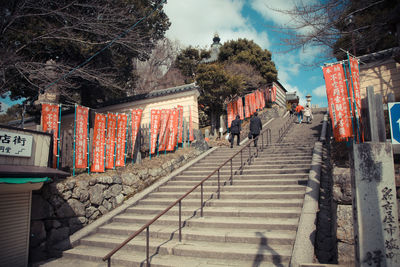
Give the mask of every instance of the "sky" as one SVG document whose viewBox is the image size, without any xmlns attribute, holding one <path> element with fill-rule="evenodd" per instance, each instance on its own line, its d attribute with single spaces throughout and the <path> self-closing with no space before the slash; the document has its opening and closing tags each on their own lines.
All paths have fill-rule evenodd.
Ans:
<svg viewBox="0 0 400 267">
<path fill-rule="evenodd" d="M 278 26 L 290 23 L 290 19 L 281 13 L 275 12 L 268 8 L 267 4 L 275 9 L 289 9 L 293 5 L 293 1 L 271 0 L 168 0 L 164 9 L 172 24 L 165 35 L 172 40 L 178 40 L 182 46 L 192 46 L 209 49 L 214 35 L 218 33 L 222 43 L 241 38 L 252 40 L 262 48 L 267 49 L 272 53 L 272 58 L 278 70 L 278 81 L 290 92 L 295 91 L 300 98 L 300 103 L 305 103 L 305 96 L 309 94 L 312 96 L 311 104 L 317 104 L 321 107 L 327 107 L 327 100 L 322 70 L 320 67 L 311 68 L 300 65 L 310 63 L 320 50 L 316 49 L 303 49 L 287 53 L 282 53 L 282 46 L 277 32 L 272 30 L 272 26 Z"/>
<path fill-rule="evenodd" d="M 327 107 L 327 100 L 322 70 L 320 67 L 312 68 L 301 65 L 310 63 L 320 50 L 316 49 L 303 49 L 284 54 L 278 33 L 272 30 L 272 27 L 290 23 L 290 18 L 280 13 L 273 11 L 267 7 L 267 4 L 274 9 L 290 9 L 294 1 L 270 0 L 168 0 L 163 9 L 171 21 L 171 26 L 165 35 L 172 40 L 176 40 L 183 46 L 191 46 L 210 49 L 215 32 L 219 35 L 222 44 L 227 41 L 245 38 L 253 41 L 264 49 L 268 49 L 272 54 L 272 58 L 278 70 L 278 81 L 290 92 L 295 91 L 300 98 L 300 103 L 305 103 L 305 96 L 309 94 L 312 96 L 312 104 L 317 104 L 321 107 Z M 12 102 L 7 95 L 5 98 L 0 98 L 3 110 L 18 102 Z M 316 1 L 314 0 L 303 0 L 303 2 Z"/>
</svg>

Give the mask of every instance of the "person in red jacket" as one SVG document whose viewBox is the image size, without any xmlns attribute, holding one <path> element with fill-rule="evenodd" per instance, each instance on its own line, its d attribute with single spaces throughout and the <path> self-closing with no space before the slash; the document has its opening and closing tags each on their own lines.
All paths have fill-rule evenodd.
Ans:
<svg viewBox="0 0 400 267">
<path fill-rule="evenodd" d="M 300 125 L 303 119 L 303 112 L 304 108 L 303 106 L 299 104 L 298 106 L 297 104 L 296 111 L 298 119 L 298 122 Z"/>
</svg>

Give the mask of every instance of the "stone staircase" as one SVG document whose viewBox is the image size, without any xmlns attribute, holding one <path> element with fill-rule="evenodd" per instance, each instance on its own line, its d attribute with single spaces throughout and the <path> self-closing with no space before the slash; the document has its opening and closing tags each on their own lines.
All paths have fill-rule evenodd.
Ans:
<svg viewBox="0 0 400 267">
<path fill-rule="evenodd" d="M 231 167 L 229 163 L 220 170 L 221 190 L 218 199 L 217 188 L 217 175 L 213 175 L 204 185 L 204 200 L 203 217 L 200 216 L 200 191 L 199 188 L 182 201 L 182 242 L 178 236 L 178 206 L 174 207 L 150 226 L 149 240 L 151 266 L 289 266 L 301 211 L 312 157 L 313 145 L 317 138 L 323 113 L 315 114 L 313 124 L 292 124 L 282 141 L 269 146 L 261 152 L 251 162 L 250 166 L 247 162 L 241 175 L 237 170 L 241 163 L 240 154 L 232 160 L 232 167 L 234 173 L 232 186 L 229 181 Z M 44 264 L 44 266 L 108 266 L 101 259 L 114 248 L 207 176 L 242 147 L 227 148 L 221 147 L 178 175 L 121 214 L 114 217 L 111 222 L 98 228 L 97 232 L 80 240 L 79 245 L 64 252 L 61 259 Z M 110 266 L 146 266 L 146 230 L 113 255 Z M 278 140 L 277 133 L 283 119 L 279 117 L 268 126 L 272 129 L 272 141 Z M 248 156 L 248 149 L 243 150 L 243 160 Z"/>
</svg>

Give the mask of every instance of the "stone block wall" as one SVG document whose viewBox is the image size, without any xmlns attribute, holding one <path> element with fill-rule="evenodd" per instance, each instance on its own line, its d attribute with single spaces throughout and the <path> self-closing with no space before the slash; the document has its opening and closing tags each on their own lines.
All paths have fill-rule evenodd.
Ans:
<svg viewBox="0 0 400 267">
<path fill-rule="evenodd" d="M 41 190 L 33 192 L 31 218 L 30 249 L 30 253 L 29 258 L 30 262 L 36 262 L 52 257 L 57 256 L 53 246 L 64 240 L 77 231 L 113 209 L 122 203 L 126 199 L 139 192 L 159 179 L 167 175 L 202 153 L 200 150 L 190 148 L 189 152 L 175 158 L 167 160 L 153 167 L 132 168 L 126 167 L 117 170 L 99 174 L 83 174 L 63 180 L 55 180 L 44 185 Z"/>
</svg>

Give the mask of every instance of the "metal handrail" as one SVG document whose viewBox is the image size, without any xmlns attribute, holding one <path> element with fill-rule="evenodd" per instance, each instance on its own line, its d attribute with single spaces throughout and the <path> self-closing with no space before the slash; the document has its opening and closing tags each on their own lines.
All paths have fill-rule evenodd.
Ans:
<svg viewBox="0 0 400 267">
<path fill-rule="evenodd" d="M 279 143 L 282 141 L 283 137 L 287 132 L 293 121 L 293 119 L 290 119 L 290 116 L 284 123 L 282 127 L 279 129 L 279 133 L 278 142 Z"/>
<path fill-rule="evenodd" d="M 252 140 L 249 140 L 242 148 L 218 167 L 204 179 L 183 195 L 172 204 L 160 213 L 121 243 L 105 256 L 101 259 L 104 261 L 108 261 L 108 266 L 111 266 L 111 257 L 129 242 L 145 230 L 146 230 L 146 266 L 150 266 L 149 259 L 149 228 L 151 224 L 152 224 L 176 205 L 179 204 L 179 241 L 181 242 L 182 237 L 181 228 L 182 230 L 181 211 L 182 200 L 195 190 L 200 186 L 201 194 L 200 216 L 203 217 L 203 208 L 204 204 L 203 197 L 203 183 L 209 179 L 212 176 L 217 173 L 217 177 L 218 181 L 217 186 L 217 198 L 220 199 L 220 169 L 230 162 L 230 176 L 228 180 L 232 186 L 233 182 L 233 160 L 240 152 L 241 161 L 241 165 L 239 168 L 241 174 L 242 174 L 244 165 L 243 160 L 243 150 L 248 147 L 249 149 L 249 157 L 247 161 L 250 166 L 253 155 L 258 158 L 258 146 L 252 156 L 251 150 L 251 146 Z M 258 139 L 261 135 L 262 143 L 261 149 L 263 150 L 264 146 L 264 136 L 266 136 L 267 144 L 268 146 L 271 142 L 271 129 L 267 128 L 260 132 L 260 135 L 254 139 Z"/>
</svg>

